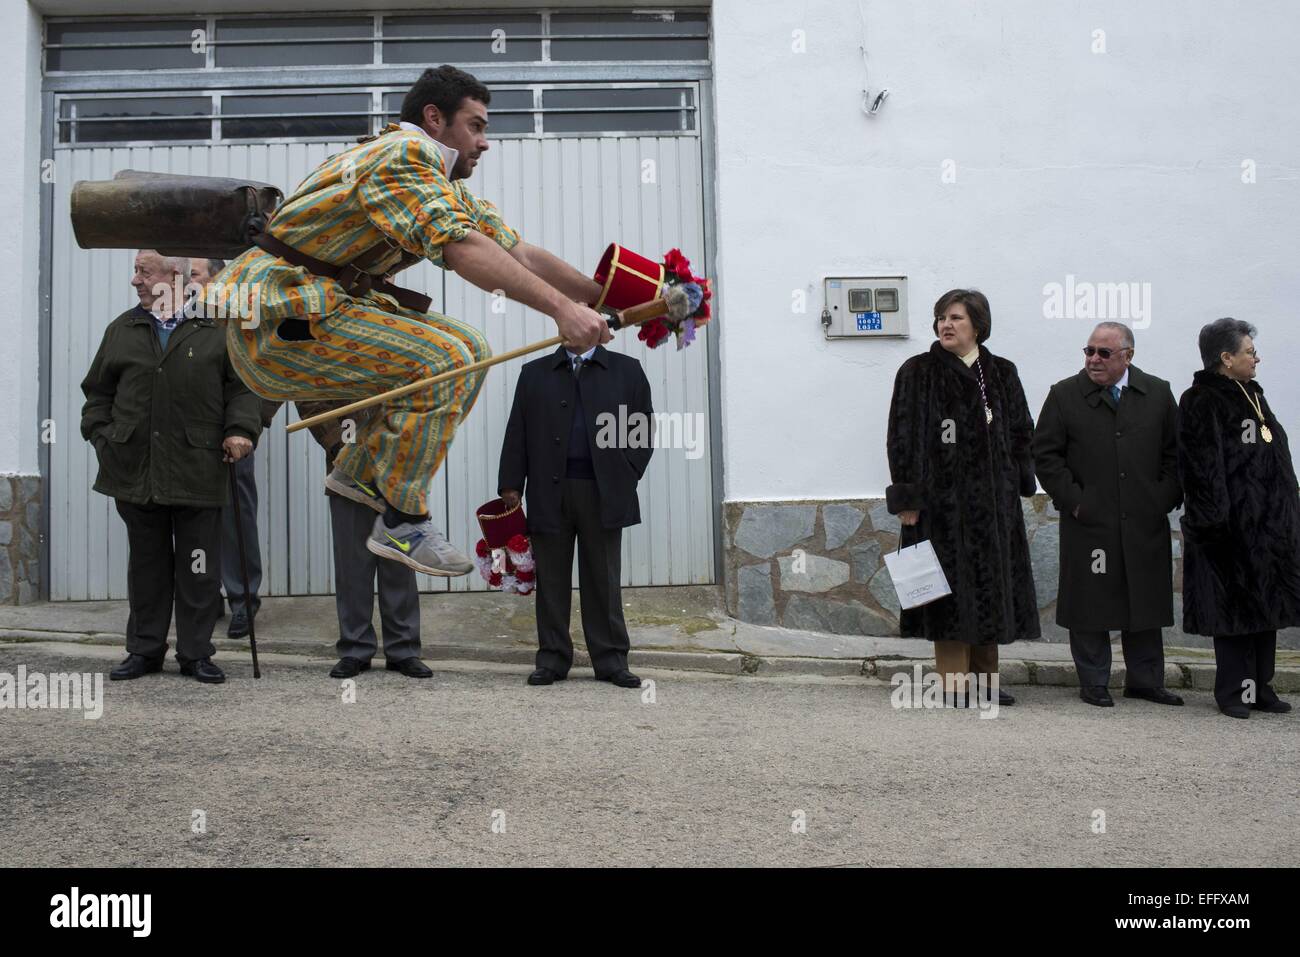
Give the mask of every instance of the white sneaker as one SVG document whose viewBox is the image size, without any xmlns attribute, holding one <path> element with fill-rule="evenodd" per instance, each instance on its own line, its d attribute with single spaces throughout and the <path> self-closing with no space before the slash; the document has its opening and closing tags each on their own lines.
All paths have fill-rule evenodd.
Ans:
<svg viewBox="0 0 1300 957">
<path fill-rule="evenodd" d="M 335 467 L 327 476 L 325 480 L 326 489 L 340 496 L 368 506 L 382 515 L 386 510 L 386 503 L 374 488 L 356 481 Z"/>
<path fill-rule="evenodd" d="M 380 557 L 400 562 L 417 571 L 430 575 L 452 577 L 464 576 L 475 568 L 473 562 L 448 542 L 444 536 L 433 527 L 431 520 L 416 523 L 403 523 L 394 528 L 386 528 L 381 514 L 376 519 L 366 544 L 369 551 Z"/>
</svg>

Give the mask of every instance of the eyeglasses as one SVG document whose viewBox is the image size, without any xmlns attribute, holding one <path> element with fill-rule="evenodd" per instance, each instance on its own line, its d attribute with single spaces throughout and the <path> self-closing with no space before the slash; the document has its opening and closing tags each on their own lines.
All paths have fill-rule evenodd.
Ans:
<svg viewBox="0 0 1300 957">
<path fill-rule="evenodd" d="M 1094 354 L 1100 356 L 1101 359 L 1108 360 L 1117 352 L 1130 351 L 1129 347 L 1123 347 L 1118 350 L 1113 350 L 1109 348 L 1086 346 L 1083 349 L 1085 356 L 1091 358 Z"/>
</svg>

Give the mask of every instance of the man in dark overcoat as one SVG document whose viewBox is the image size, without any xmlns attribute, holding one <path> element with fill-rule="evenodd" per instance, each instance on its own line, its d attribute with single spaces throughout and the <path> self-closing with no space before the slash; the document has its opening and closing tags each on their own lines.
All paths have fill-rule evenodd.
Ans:
<svg viewBox="0 0 1300 957">
<path fill-rule="evenodd" d="M 1176 407 L 1169 384 L 1131 365 L 1134 348 L 1133 331 L 1118 322 L 1100 322 L 1085 347 L 1085 368 L 1052 386 L 1039 417 L 1032 446 L 1038 478 L 1060 512 L 1060 567 L 1056 622 L 1068 630 L 1084 702 L 1103 707 L 1114 706 L 1107 689 L 1111 662 L 1110 631 L 1120 630 L 1127 675 L 1124 696 L 1180 706 L 1183 699 L 1164 689 L 1164 660 L 1161 628 L 1173 625 L 1172 553 L 1168 514 L 1183 501 L 1177 472 Z"/>
</svg>

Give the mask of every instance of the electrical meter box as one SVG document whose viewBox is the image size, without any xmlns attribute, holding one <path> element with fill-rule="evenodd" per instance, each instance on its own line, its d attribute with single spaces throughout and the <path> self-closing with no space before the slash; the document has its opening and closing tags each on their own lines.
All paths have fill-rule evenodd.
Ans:
<svg viewBox="0 0 1300 957">
<path fill-rule="evenodd" d="M 887 277 L 831 277 L 824 280 L 825 302 L 824 325 L 826 338 L 875 337 L 907 337 L 909 333 L 907 314 L 907 281 L 905 276 Z"/>
</svg>

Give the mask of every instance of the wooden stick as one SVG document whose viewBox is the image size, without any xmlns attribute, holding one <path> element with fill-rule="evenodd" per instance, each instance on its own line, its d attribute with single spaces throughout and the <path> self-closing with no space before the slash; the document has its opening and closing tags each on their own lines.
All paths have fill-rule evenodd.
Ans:
<svg viewBox="0 0 1300 957">
<path fill-rule="evenodd" d="M 292 433 L 335 418 L 370 407 L 455 378 L 460 377 L 527 354 L 559 345 L 564 341 L 562 336 L 556 336 L 518 348 L 460 368 L 451 370 L 295 422 L 286 427 L 286 433 Z M 631 308 L 618 314 L 617 318 L 608 320 L 613 330 L 639 325 L 666 313 L 669 307 L 663 297 Z"/>
</svg>

